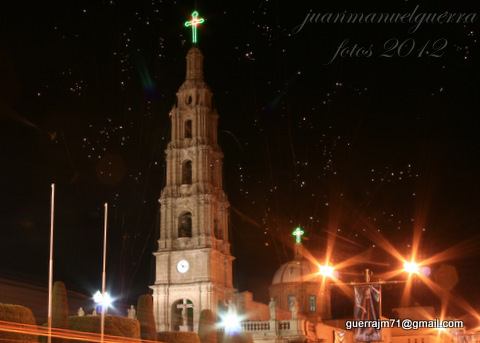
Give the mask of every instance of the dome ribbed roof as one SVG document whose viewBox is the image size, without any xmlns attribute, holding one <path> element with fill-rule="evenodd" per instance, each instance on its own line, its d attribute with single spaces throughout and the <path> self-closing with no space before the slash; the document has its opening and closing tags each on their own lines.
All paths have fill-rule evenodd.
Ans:
<svg viewBox="0 0 480 343">
<path fill-rule="evenodd" d="M 307 281 L 312 282 L 319 282 L 318 277 L 315 275 L 318 271 L 312 263 L 305 259 L 295 259 L 284 264 L 278 269 L 273 278 L 272 285 L 284 283 L 299 282 L 303 282 Z"/>
</svg>

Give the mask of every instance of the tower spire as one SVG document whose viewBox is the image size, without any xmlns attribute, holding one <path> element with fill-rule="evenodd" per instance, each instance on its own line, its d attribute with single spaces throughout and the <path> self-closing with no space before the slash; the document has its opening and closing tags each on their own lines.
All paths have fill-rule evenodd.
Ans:
<svg viewBox="0 0 480 343">
<path fill-rule="evenodd" d="M 202 53 L 198 47 L 193 46 L 189 51 L 186 57 L 187 62 L 186 75 L 186 80 L 192 80 L 203 81 L 203 60 L 204 58 Z"/>
</svg>

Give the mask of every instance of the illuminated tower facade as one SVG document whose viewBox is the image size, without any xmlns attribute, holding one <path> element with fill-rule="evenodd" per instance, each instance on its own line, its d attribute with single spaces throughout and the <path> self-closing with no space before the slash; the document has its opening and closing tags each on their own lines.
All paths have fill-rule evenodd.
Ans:
<svg viewBox="0 0 480 343">
<path fill-rule="evenodd" d="M 212 101 L 213 93 L 204 81 L 203 66 L 203 55 L 198 47 L 194 45 L 188 52 L 187 57 L 186 79 L 176 94 L 176 103 L 170 112 L 171 124 L 171 139 L 166 150 L 166 184 L 160 195 L 160 237 L 158 241 L 158 249 L 154 254 L 156 261 L 156 276 L 154 285 L 150 286 L 153 291 L 154 311 L 158 331 L 169 331 L 178 330 L 187 331 L 197 330 L 201 310 L 209 309 L 218 314 L 218 306 L 233 299 L 232 264 L 234 258 L 231 254 L 228 235 L 229 215 L 229 203 L 222 184 L 223 154 L 217 142 L 218 115 Z"/>
</svg>

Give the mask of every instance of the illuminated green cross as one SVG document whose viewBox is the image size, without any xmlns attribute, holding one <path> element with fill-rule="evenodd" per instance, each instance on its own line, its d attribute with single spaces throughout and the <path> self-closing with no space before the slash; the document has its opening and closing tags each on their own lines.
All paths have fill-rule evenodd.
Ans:
<svg viewBox="0 0 480 343">
<path fill-rule="evenodd" d="M 192 42 L 196 44 L 197 40 L 197 25 L 203 23 L 204 21 L 204 19 L 202 18 L 198 18 L 198 12 L 196 11 L 195 10 L 192 14 L 192 20 L 190 21 L 185 22 L 185 26 L 187 27 L 192 26 Z"/>
<path fill-rule="evenodd" d="M 291 233 L 295 236 L 296 236 L 296 242 L 299 243 L 301 242 L 301 236 L 303 236 L 304 232 L 303 230 L 298 227 Z"/>
</svg>

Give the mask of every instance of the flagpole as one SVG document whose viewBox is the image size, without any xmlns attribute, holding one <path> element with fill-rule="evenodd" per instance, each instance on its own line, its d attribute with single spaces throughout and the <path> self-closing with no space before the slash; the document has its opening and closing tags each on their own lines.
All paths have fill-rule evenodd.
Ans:
<svg viewBox="0 0 480 343">
<path fill-rule="evenodd" d="M 105 208 L 104 221 L 104 236 L 103 255 L 103 259 L 102 282 L 102 302 L 101 325 L 101 342 L 103 343 L 104 341 L 105 316 L 105 303 L 104 305 L 105 300 L 106 268 L 106 252 L 107 232 L 108 210 L 108 203 L 103 204 Z"/>
<path fill-rule="evenodd" d="M 50 245 L 49 268 L 49 278 L 48 301 L 48 343 L 51 343 L 52 316 L 52 304 L 53 282 L 53 240 L 54 218 L 54 203 L 55 185 L 53 182 L 51 185 L 51 209 L 50 232 Z"/>
</svg>

